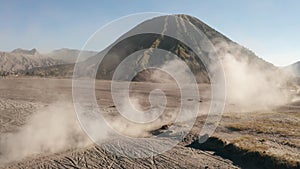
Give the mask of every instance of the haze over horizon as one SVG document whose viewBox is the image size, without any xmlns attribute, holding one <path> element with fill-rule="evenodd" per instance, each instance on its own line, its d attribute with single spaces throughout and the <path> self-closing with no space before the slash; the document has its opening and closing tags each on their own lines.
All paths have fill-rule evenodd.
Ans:
<svg viewBox="0 0 300 169">
<path fill-rule="evenodd" d="M 208 2 L 201 2 L 194 0 L 185 2 L 179 1 L 175 1 L 171 3 L 166 1 L 155 1 L 147 2 L 131 1 L 126 3 L 123 1 L 113 1 L 104 3 L 95 1 L 89 3 L 52 1 L 48 2 L 43 2 L 31 0 L 22 2 L 21 1 L 1 1 L 0 12 L 0 22 L 4 23 L 0 28 L 0 35 L 2 39 L 0 46 L 0 51 L 11 51 L 17 48 L 31 49 L 36 47 L 40 52 L 45 52 L 62 48 L 81 49 L 84 44 L 89 37 L 102 26 L 120 17 L 134 13 L 147 12 L 158 12 L 172 14 L 188 14 L 196 17 L 234 41 L 248 48 L 254 52 L 260 57 L 278 66 L 282 66 L 291 64 L 299 60 L 300 53 L 297 49 L 300 44 L 298 30 L 300 30 L 300 24 L 299 19 L 300 11 L 297 9 L 300 4 L 298 1 L 289 1 L 288 3 L 282 0 L 274 2 L 270 0 L 264 1 L 255 1 L 241 2 L 234 0 L 225 2 L 216 0 Z M 129 28 L 135 25 L 123 25 Z"/>
</svg>

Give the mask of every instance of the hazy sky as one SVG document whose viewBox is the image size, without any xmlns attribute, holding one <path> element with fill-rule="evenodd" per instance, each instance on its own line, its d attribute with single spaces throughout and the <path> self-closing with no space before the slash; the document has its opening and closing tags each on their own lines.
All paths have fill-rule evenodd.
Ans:
<svg viewBox="0 0 300 169">
<path fill-rule="evenodd" d="M 8 0 L 0 0 L 0 50 L 9 51 L 16 48 L 24 48 L 28 49 L 35 48 L 44 52 L 65 47 L 70 48 L 81 49 L 86 40 L 98 29 L 110 21 L 129 14 L 140 12 L 160 12 L 174 14 L 182 13 L 191 15 L 196 17 L 233 40 L 241 44 L 255 52 L 258 56 L 277 65 L 286 65 L 300 60 L 300 1 L 294 0 L 251 0 L 247 1 L 233 0 L 211 0 L 207 1 L 195 0 L 153 0 L 149 1 L 137 0 L 78 1 L 74 0 L 53 0 L 49 1 L 29 0 L 24 1 Z"/>
</svg>

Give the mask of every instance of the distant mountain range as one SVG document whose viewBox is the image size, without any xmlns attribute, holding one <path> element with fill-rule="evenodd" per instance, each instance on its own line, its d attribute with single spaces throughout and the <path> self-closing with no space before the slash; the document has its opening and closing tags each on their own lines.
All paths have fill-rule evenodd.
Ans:
<svg viewBox="0 0 300 169">
<path fill-rule="evenodd" d="M 29 50 L 17 48 L 10 52 L 0 52 L 0 73 L 2 72 L 6 72 L 11 74 L 20 73 L 29 74 L 30 72 L 33 73 L 33 70 L 40 69 L 45 69 L 45 70 L 50 67 L 53 67 L 66 64 L 73 64 L 75 63 L 80 52 L 80 50 L 69 49 L 63 48 L 64 49 L 55 50 L 51 52 L 46 54 L 42 54 L 37 51 L 37 49 L 33 49 Z M 96 54 L 97 54 L 97 52 L 87 51 L 82 51 L 81 55 L 84 56 L 80 58 L 87 58 Z M 83 62 L 83 59 L 79 60 Z"/>
<path fill-rule="evenodd" d="M 36 49 L 28 50 L 20 49 L 16 49 L 11 52 L 0 52 L 0 71 L 3 72 L 9 72 L 11 73 L 20 71 L 29 70 L 36 67 L 46 67 L 56 65 L 63 63 L 62 61 L 57 60 L 47 57 L 44 56 L 38 53 Z"/>
</svg>

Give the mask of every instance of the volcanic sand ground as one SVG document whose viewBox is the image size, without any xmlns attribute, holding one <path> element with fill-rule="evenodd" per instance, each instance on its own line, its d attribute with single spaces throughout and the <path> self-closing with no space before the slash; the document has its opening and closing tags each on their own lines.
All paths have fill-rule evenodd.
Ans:
<svg viewBox="0 0 300 169">
<path fill-rule="evenodd" d="M 8 168 L 127 168 L 244 168 L 262 168 L 270 166 L 275 166 L 283 168 L 299 167 L 300 151 L 300 105 L 298 101 L 290 104 L 270 110 L 251 112 L 231 112 L 230 108 L 227 107 L 219 126 L 213 136 L 208 141 L 206 146 L 202 146 L 196 141 L 202 125 L 205 121 L 205 115 L 199 114 L 194 126 L 185 139 L 173 148 L 163 153 L 153 157 L 145 158 L 134 158 L 118 156 L 107 151 L 100 146 L 95 145 L 90 142 L 87 144 L 73 144 L 77 146 L 61 149 L 56 152 L 47 151 L 38 153 L 28 154 L 21 158 L 13 158 L 7 159 L 4 149 L 9 151 L 12 147 L 0 147 L 0 157 L 1 167 Z M 11 134 L 17 133 L 30 123 L 30 119 L 37 114 L 39 114 L 39 110 L 54 106 L 61 106 L 59 110 L 64 110 L 64 105 L 72 105 L 72 81 L 68 79 L 15 78 L 13 79 L 0 79 L 0 130 L 1 138 Z M 166 94 L 168 100 L 167 108 L 176 108 L 180 102 L 180 94 L 176 85 L 147 83 L 133 83 L 131 93 L 142 97 L 148 95 L 151 90 L 160 86 Z M 96 81 L 96 92 L 98 104 L 109 114 L 114 114 L 118 113 L 112 101 L 109 81 Z M 209 106 L 210 94 L 209 85 L 199 85 L 201 96 L 201 101 L 190 99 L 191 102 L 199 103 L 203 107 L 202 111 L 208 110 Z M 147 134 L 168 132 L 168 126 L 160 130 L 161 125 L 168 125 L 171 131 L 171 124 L 166 124 L 159 125 Z M 14 140 L 15 144 L 7 144 L 14 145 L 21 144 L 23 140 Z M 141 104 L 146 108 L 150 104 L 142 100 Z M 69 107 L 67 113 L 75 114 L 73 109 Z M 88 137 L 82 133 L 79 135 Z M 62 102 L 62 104 L 55 104 L 58 102 Z"/>
</svg>

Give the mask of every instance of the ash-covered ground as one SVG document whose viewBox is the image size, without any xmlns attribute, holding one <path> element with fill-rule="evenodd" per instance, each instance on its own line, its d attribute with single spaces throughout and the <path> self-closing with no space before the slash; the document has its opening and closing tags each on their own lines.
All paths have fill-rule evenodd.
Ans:
<svg viewBox="0 0 300 169">
<path fill-rule="evenodd" d="M 225 110 L 219 125 L 212 137 L 202 144 L 198 142 L 200 130 L 205 122 L 210 103 L 211 95 L 209 84 L 199 84 L 200 100 L 191 99 L 187 101 L 195 104 L 199 104 L 200 110 L 193 127 L 186 136 L 175 147 L 161 154 L 146 158 L 135 158 L 120 156 L 113 154 L 102 147 L 93 143 L 83 131 L 79 124 L 72 102 L 72 79 L 14 78 L 0 80 L 0 166 L 4 168 L 299 168 L 300 151 L 300 103 L 295 93 L 288 103 L 280 106 L 266 107 L 259 107 L 259 109 L 250 109 L 231 102 L 226 103 Z M 167 99 L 167 107 L 160 121 L 143 127 L 131 125 L 124 125 L 113 102 L 111 94 L 111 82 L 98 80 L 95 85 L 95 90 L 99 106 L 115 126 L 124 134 L 136 137 L 154 137 L 158 134 L 164 133 L 169 136 L 176 135 L 178 131 L 174 127 L 174 118 L 181 101 L 179 89 L 176 85 L 166 83 L 162 84 L 141 82 L 132 82 L 130 86 L 130 95 L 133 99 L 134 104 L 138 105 L 139 109 L 145 110 L 149 108 L 148 95 L 151 90 L 159 88 L 164 91 Z M 96 132 L 103 133 L 103 144 L 108 145 L 113 139 L 104 129 Z M 171 142 L 171 137 L 165 137 L 165 142 Z M 125 148 L 130 149 L 135 145 L 130 143 Z M 180 123 L 184 127 L 184 122 Z"/>
</svg>

